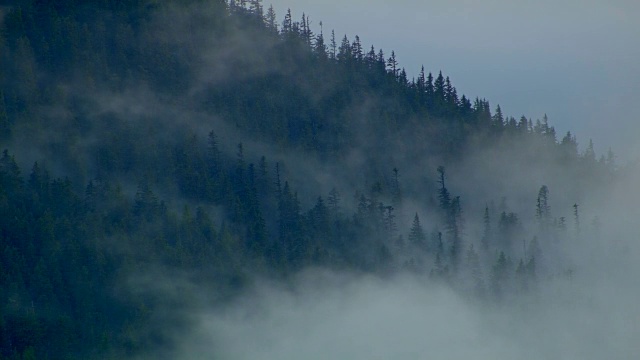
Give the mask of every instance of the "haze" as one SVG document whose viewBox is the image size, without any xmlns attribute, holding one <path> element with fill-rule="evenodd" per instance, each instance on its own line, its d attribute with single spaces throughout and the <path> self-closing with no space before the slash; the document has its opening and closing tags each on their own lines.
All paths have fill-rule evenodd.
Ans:
<svg viewBox="0 0 640 360">
<path fill-rule="evenodd" d="M 446 1 L 442 0 L 416 1 L 349 0 L 345 1 L 273 0 L 273 5 L 281 22 L 287 8 L 291 8 L 294 19 L 299 19 L 303 12 L 310 16 L 312 27 L 319 33 L 319 21 L 323 22 L 326 37 L 333 28 L 339 41 L 345 33 L 351 39 L 358 34 L 366 48 L 372 44 L 388 53 L 395 50 L 401 64 L 411 76 L 417 74 L 422 64 L 427 71 L 436 73 L 440 70 L 451 77 L 459 92 L 471 97 L 488 98 L 493 106 L 499 103 L 506 114 L 518 117 L 522 115 L 535 119 L 547 114 L 561 135 L 569 131 L 577 135 L 582 150 L 593 137 L 597 153 L 605 153 L 610 146 L 621 160 L 636 160 L 640 155 L 637 127 L 640 103 L 635 100 L 640 88 L 636 79 L 640 78 L 640 49 L 637 45 L 640 34 L 640 3 L 636 1 L 509 1 L 505 0 L 477 1 Z"/>
</svg>

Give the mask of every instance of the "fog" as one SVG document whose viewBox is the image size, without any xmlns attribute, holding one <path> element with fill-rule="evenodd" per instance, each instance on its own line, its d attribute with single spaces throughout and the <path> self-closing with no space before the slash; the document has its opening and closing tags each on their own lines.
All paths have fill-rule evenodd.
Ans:
<svg viewBox="0 0 640 360">
<path fill-rule="evenodd" d="M 638 231 L 636 222 L 640 216 L 639 169 L 630 165 L 620 170 L 617 179 L 607 183 L 594 181 L 580 197 L 583 223 L 580 236 L 570 229 L 564 237 L 543 245 L 544 257 L 556 259 L 561 265 L 539 272 L 534 291 L 512 293 L 499 300 L 477 296 L 458 283 L 434 278 L 427 273 L 399 269 L 391 275 L 373 275 L 356 272 L 309 268 L 289 280 L 274 280 L 256 276 L 251 285 L 229 303 L 214 305 L 207 298 L 216 296 L 192 286 L 178 294 L 166 290 L 156 293 L 198 299 L 187 311 L 188 326 L 177 333 L 168 328 L 167 333 L 176 349 L 168 358 L 193 359 L 382 359 L 466 358 L 487 359 L 634 359 L 639 350 L 640 326 L 637 321 L 640 316 L 637 300 L 640 296 Z M 528 239 L 536 233 L 532 221 L 537 185 L 549 179 L 553 216 L 571 216 L 570 204 L 577 199 L 571 191 L 571 179 L 554 178 L 560 171 L 556 165 L 535 164 L 529 167 L 514 161 L 514 156 L 493 157 L 495 152 L 488 150 L 471 156 L 451 173 L 467 176 L 451 182 L 452 192 L 468 193 L 469 202 L 481 207 L 486 199 L 509 195 L 511 210 L 517 210 L 525 223 L 526 234 L 520 235 Z M 483 273 L 488 286 L 494 254 L 485 254 Z M 481 214 L 466 213 L 469 229 L 480 228 Z M 478 245 L 479 233 L 470 229 L 465 237 L 466 244 Z M 408 198 L 405 202 L 420 209 L 422 200 Z M 486 198 L 471 197 L 472 188 L 482 193 Z M 425 215 L 426 228 L 435 220 Z M 600 224 L 597 229 L 592 223 L 596 215 Z M 170 276 L 152 281 L 173 281 Z M 421 176 L 409 172 L 405 178 Z M 152 352 L 149 358 L 163 356 Z M 434 174 L 422 175 L 434 179 Z"/>
<path fill-rule="evenodd" d="M 317 32 L 319 21 L 324 23 L 325 36 L 334 28 L 339 39 L 346 33 L 351 39 L 358 34 L 366 48 L 372 44 L 388 53 L 394 49 L 401 65 L 412 77 L 417 74 L 421 65 L 435 74 L 440 70 L 449 75 L 460 91 L 471 97 L 489 98 L 493 106 L 499 103 L 505 112 L 517 117 L 523 114 L 536 118 L 546 113 L 562 134 L 569 130 L 583 140 L 580 145 L 583 149 L 589 138 L 593 138 L 599 152 L 606 152 L 609 146 L 624 160 L 636 160 L 640 154 L 634 123 L 640 110 L 633 100 L 640 89 L 634 80 L 640 76 L 640 67 L 634 59 L 638 58 L 638 47 L 634 45 L 640 33 L 640 27 L 635 19 L 640 13 L 639 2 L 624 0 L 602 1 L 518 1 L 496 0 L 479 2 L 462 0 L 397 1 L 365 0 L 330 1 L 296 0 L 272 0 L 264 3 L 272 3 L 280 18 L 290 7 L 296 20 L 305 12 Z"/>
<path fill-rule="evenodd" d="M 626 250 L 622 252 L 618 245 L 608 249 L 610 253 L 593 258 L 586 253 L 580 253 L 580 264 L 593 268 L 580 267 L 573 278 L 542 279 L 539 293 L 532 297 L 518 297 L 499 305 L 476 301 L 440 284 L 432 282 L 423 276 L 401 274 L 383 279 L 365 275 L 309 270 L 297 277 L 293 284 L 284 285 L 267 281 L 259 282 L 255 288 L 232 305 L 216 309 L 201 308 L 195 312 L 193 326 L 188 334 L 176 335 L 181 359 L 378 359 L 467 358 L 487 359 L 506 358 L 537 359 L 543 358 L 582 359 L 633 359 L 638 350 L 637 340 L 640 330 L 636 321 L 640 315 L 636 302 L 640 289 L 634 275 L 639 268 L 633 261 L 638 255 L 638 245 L 625 244 Z"/>
<path fill-rule="evenodd" d="M 453 195 L 461 195 L 467 231 L 464 237 L 465 252 L 472 243 L 478 249 L 484 207 L 505 199 L 505 211 L 517 212 L 524 229 L 519 236 L 526 244 L 538 234 L 534 223 L 536 196 L 540 185 L 549 185 L 552 217 L 566 217 L 569 230 L 559 238 L 541 241 L 546 269 L 538 272 L 535 285 L 527 292 L 514 291 L 497 300 L 487 296 L 478 296 L 464 287 L 463 274 L 455 275 L 456 279 L 439 279 L 429 275 L 435 260 L 425 255 L 426 270 L 414 271 L 397 268 L 389 275 L 374 275 L 345 270 L 310 268 L 287 280 L 274 280 L 255 275 L 251 285 L 230 302 L 219 304 L 216 295 L 186 279 L 165 274 L 146 276 L 142 282 L 135 281 L 136 290 L 144 289 L 154 296 L 185 299 L 191 305 L 179 311 L 186 326 L 164 331 L 176 349 L 171 354 L 150 352 L 147 358 L 214 359 L 417 359 L 432 358 L 455 359 L 634 359 L 639 350 L 640 316 L 637 300 L 640 296 L 640 247 L 637 243 L 640 195 L 636 184 L 640 183 L 640 171 L 632 164 L 623 166 L 616 179 L 586 179 L 577 174 L 564 172 L 563 165 L 552 161 L 544 154 L 534 161 L 520 155 L 536 153 L 538 144 L 518 143 L 471 152 L 460 162 L 449 167 L 448 184 Z M 335 185 L 348 197 L 356 190 L 369 186 L 357 171 L 345 172 L 339 168 L 360 169 L 366 167 L 371 155 L 366 146 L 366 133 L 360 143 L 356 143 L 340 164 L 333 166 L 323 165 L 300 154 L 287 154 L 265 143 L 248 142 L 248 155 L 264 154 L 285 164 L 285 175 L 301 193 L 324 194 Z M 399 167 L 405 194 L 401 232 L 405 235 L 413 213 L 419 211 L 426 231 L 438 226 L 438 221 L 425 201 L 435 193 L 420 195 L 420 189 L 435 190 L 438 159 L 419 159 L 417 149 L 408 149 L 400 142 L 391 146 L 390 164 Z M 218 60 L 217 56 L 207 55 L 202 58 L 202 69 L 214 69 L 202 75 L 202 82 L 192 90 L 195 95 L 203 84 L 211 85 L 223 80 L 224 68 L 205 66 Z M 497 253 L 481 253 L 481 270 L 488 290 Z M 242 136 L 217 119 L 207 124 L 218 128 L 224 140 Z M 637 125 L 611 126 L 611 131 L 621 137 L 639 133 Z M 581 205 L 581 231 L 573 230 L 571 205 Z M 513 274 L 521 255 L 514 251 L 509 271 Z M 527 97 L 527 101 L 546 107 L 545 97 Z M 260 72 L 287 72 L 261 63 Z M 354 113 L 366 117 L 367 103 L 358 105 Z M 228 149 L 232 149 L 233 140 L 225 140 Z M 221 58 L 236 56 L 227 51 Z"/>
<path fill-rule="evenodd" d="M 230 299 L 189 275 L 154 268 L 123 275 L 122 294 L 142 294 L 159 300 L 153 323 L 170 343 L 158 349 L 148 349 L 143 359 L 356 359 L 634 359 L 640 351 L 640 307 L 636 306 L 640 295 L 640 248 L 637 221 L 640 217 L 640 171 L 634 163 L 622 164 L 615 178 L 584 178 L 580 172 L 571 172 L 533 141 L 525 141 L 467 149 L 460 161 L 447 165 L 447 186 L 452 195 L 461 197 L 465 229 L 462 239 L 464 259 L 472 245 L 479 251 L 479 276 L 484 283 L 482 293 L 473 289 L 476 275 L 463 270 L 448 276 L 434 276 L 435 254 L 415 251 L 410 247 L 391 249 L 395 260 L 392 270 L 371 275 L 352 269 L 307 268 L 288 278 L 270 278 L 263 274 L 248 274 L 249 284 Z M 194 33 L 191 24 L 207 9 L 170 9 L 156 19 L 158 32 L 140 42 L 177 43 L 188 37 L 194 80 L 182 98 L 169 102 L 138 83 L 121 92 L 91 91 L 85 95 L 92 110 L 85 116 L 93 127 L 88 136 L 79 137 L 72 152 L 89 153 L 111 115 L 133 125 L 138 143 L 160 148 L 182 136 L 195 133 L 203 144 L 210 129 L 217 131 L 222 151 L 232 157 L 237 143 L 243 142 L 248 162 L 255 162 L 262 155 L 283 165 L 282 177 L 300 192 L 303 211 L 308 210 L 317 196 L 324 196 L 335 186 L 344 197 L 343 216 L 352 217 L 354 192 L 370 190 L 373 181 L 389 181 L 393 167 L 399 168 L 404 199 L 398 210 L 398 234 L 406 237 L 415 213 L 419 214 L 427 236 L 444 230 L 433 203 L 437 186 L 436 168 L 443 159 L 421 156 L 424 149 L 403 143 L 401 134 L 376 153 L 369 133 L 363 130 L 337 162 L 329 164 L 303 153 L 291 153 L 265 141 L 251 139 L 223 118 L 192 107 L 206 89 L 231 81 L 229 67 L 242 57 L 241 67 L 253 69 L 243 75 L 249 77 L 273 73 L 288 75 L 290 69 L 266 59 L 244 55 L 248 50 L 261 52 L 273 45 L 267 41 L 254 48 L 256 41 L 235 27 L 228 43 L 221 44 L 206 36 L 206 25 Z M 517 212 L 522 230 L 515 238 L 517 249 L 507 249 L 508 271 L 513 278 L 519 259 L 526 261 L 534 238 L 538 235 L 543 256 L 537 259 L 536 275 L 522 292 L 515 280 L 498 296 L 492 295 L 492 271 L 498 257 L 498 246 L 480 252 L 484 208 L 490 208 L 494 228 L 501 213 Z M 67 131 L 52 122 L 35 136 L 26 129 L 16 129 L 15 146 L 26 164 L 41 158 L 52 158 L 50 146 Z M 542 96 L 520 96 L 516 84 L 502 81 L 497 87 L 513 95 L 495 97 L 511 116 L 533 109 L 534 119 L 544 113 L 538 109 L 560 107 L 545 100 L 567 101 L 556 92 Z M 551 219 L 565 218 L 567 230 L 552 236 L 538 229 L 535 217 L 537 193 L 543 184 L 550 188 Z M 640 132 L 638 123 L 610 127 L 605 144 L 620 141 L 625 152 Z M 381 99 L 371 98 L 352 104 L 353 122 L 360 126 L 366 124 L 371 103 Z M 489 84 L 487 77 L 462 86 L 460 92 L 490 97 L 494 88 L 475 94 L 476 84 Z M 59 109 L 40 109 L 52 117 L 68 118 L 72 112 L 61 104 Z M 538 40 L 534 37 L 512 48 L 527 54 Z M 465 51 L 474 46 L 460 42 L 453 53 L 475 59 Z M 43 137 L 41 149 L 22 145 L 29 138 Z M 572 206 L 579 203 L 581 223 L 574 228 Z M 503 53 L 512 49 L 508 39 L 500 38 L 498 47 Z M 578 112 L 563 126 L 576 125 L 586 109 Z M 90 164 L 77 176 L 85 180 L 93 177 Z M 441 59 L 430 71 L 447 70 L 448 63 Z M 614 116 L 638 113 L 630 101 L 629 107 Z M 493 57 L 477 66 L 500 67 Z M 527 64 L 512 67 L 518 74 L 528 72 Z M 321 99 L 331 89 L 320 89 L 313 100 Z M 405 265 L 410 259 L 424 265 L 418 269 Z M 453 80 L 463 82 L 468 73 L 458 72 Z M 453 73 L 469 63 L 451 63 Z M 590 125 L 580 129 L 579 134 L 602 127 Z M 519 77 L 525 88 L 534 79 Z M 68 88 L 85 90 L 82 81 Z M 378 45 L 373 34 L 362 39 Z M 553 43 L 552 50 L 562 52 L 561 43 Z M 544 67 L 533 72 L 534 77 L 549 70 Z M 170 189 L 159 189 L 159 195 L 173 194 Z M 491 74 L 497 78 L 509 78 L 508 73 Z M 440 12 L 456 12 L 440 4 Z M 583 82 L 561 90 L 571 92 Z M 64 173 L 69 169 L 55 167 L 53 172 Z M 558 29 L 545 29 L 548 37 Z M 565 57 L 559 67 L 571 62 Z M 551 81 L 542 88 L 553 88 Z M 132 193 L 136 184 L 128 184 Z"/>
</svg>

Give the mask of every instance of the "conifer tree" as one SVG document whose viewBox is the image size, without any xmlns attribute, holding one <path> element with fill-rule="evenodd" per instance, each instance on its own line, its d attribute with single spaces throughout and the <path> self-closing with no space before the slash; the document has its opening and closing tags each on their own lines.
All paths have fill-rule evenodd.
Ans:
<svg viewBox="0 0 640 360">
<path fill-rule="evenodd" d="M 467 251 L 465 262 L 465 267 L 469 273 L 472 287 L 473 293 L 481 298 L 485 296 L 485 286 L 482 269 L 480 263 L 480 259 L 477 252 L 475 251 L 473 243 L 471 244 Z"/>
<path fill-rule="evenodd" d="M 346 63 L 348 62 L 352 59 L 353 53 L 351 45 L 346 35 L 344 35 L 340 46 L 338 52 L 337 59 L 341 62 Z"/>
<path fill-rule="evenodd" d="M 328 198 L 327 197 L 328 206 L 335 220 L 339 217 L 340 213 L 340 195 L 334 186 L 330 192 Z"/>
<path fill-rule="evenodd" d="M 439 185 L 438 196 L 440 207 L 445 213 L 448 213 L 450 208 L 451 203 L 451 199 L 450 194 L 446 187 L 445 180 L 445 170 L 444 166 L 440 166 L 436 169 L 439 175 L 438 183 Z"/>
<path fill-rule="evenodd" d="M 352 52 L 353 53 L 352 57 L 357 61 L 361 61 L 365 58 L 364 57 L 363 51 L 359 36 L 357 34 L 353 43 L 351 46 Z"/>
<path fill-rule="evenodd" d="M 331 33 L 330 53 L 330 57 L 332 60 L 336 60 L 337 58 L 337 45 L 335 36 L 335 32 L 333 29 Z"/>
<path fill-rule="evenodd" d="M 5 99 L 4 92 L 0 89 L 0 140 L 9 138 L 11 131 L 11 126 L 7 112 Z"/>
<path fill-rule="evenodd" d="M 285 15 L 282 26 L 282 32 L 285 36 L 286 35 L 290 34 L 293 30 L 292 16 L 291 11 L 290 9 L 287 9 L 287 13 Z"/>
<path fill-rule="evenodd" d="M 445 96 L 445 81 L 441 71 L 440 71 L 434 83 L 434 92 L 435 104 L 441 108 L 441 107 L 445 102 L 446 101 Z"/>
<path fill-rule="evenodd" d="M 451 110 L 456 108 L 458 104 L 458 99 L 457 92 L 455 88 L 451 83 L 449 77 L 447 76 L 445 80 L 444 91 L 444 98 L 445 102 Z"/>
<path fill-rule="evenodd" d="M 300 34 L 304 42 L 310 50 L 312 47 L 312 40 L 313 34 L 310 28 L 309 18 L 303 13 L 301 23 L 300 22 L 301 29 Z"/>
<path fill-rule="evenodd" d="M 504 118 L 500 105 L 497 105 L 494 113 L 492 119 L 492 128 L 494 131 L 499 133 L 503 128 L 504 124 Z"/>
<path fill-rule="evenodd" d="M 483 218 L 483 222 L 484 226 L 483 233 L 481 240 L 481 243 L 484 251 L 488 250 L 490 245 L 492 234 L 491 224 L 491 220 L 488 206 L 485 206 L 485 208 Z"/>
<path fill-rule="evenodd" d="M 596 156 L 592 139 L 589 139 L 589 143 L 584 153 L 583 158 L 586 162 L 588 166 L 592 166 L 595 164 L 596 160 Z"/>
<path fill-rule="evenodd" d="M 550 207 L 548 204 L 548 189 L 546 185 L 543 185 L 539 190 L 537 199 L 535 216 L 540 225 L 541 229 L 547 230 L 550 223 Z"/>
<path fill-rule="evenodd" d="M 261 18 L 264 16 L 263 11 L 262 0 L 250 0 L 250 11 Z"/>
<path fill-rule="evenodd" d="M 386 62 L 384 53 L 382 49 L 379 49 L 377 56 L 377 60 L 376 62 L 377 66 L 376 69 L 381 73 L 387 72 L 386 71 Z"/>
<path fill-rule="evenodd" d="M 417 213 L 415 213 L 414 219 L 412 224 L 408 238 L 409 242 L 413 245 L 419 248 L 424 249 L 426 246 L 426 238 Z"/>
<path fill-rule="evenodd" d="M 265 23 L 268 29 L 276 33 L 278 32 L 277 16 L 273 7 L 273 5 L 270 5 L 265 16 Z"/>
<path fill-rule="evenodd" d="M 369 51 L 366 55 L 365 60 L 368 68 L 372 70 L 375 69 L 376 61 L 376 54 L 374 46 L 372 45 Z"/>
<path fill-rule="evenodd" d="M 425 92 L 428 106 L 432 106 L 433 104 L 435 94 L 434 81 L 433 76 L 430 71 L 429 73 L 425 84 Z"/>
<path fill-rule="evenodd" d="M 323 33 L 322 28 L 322 22 L 320 22 L 321 31 L 316 37 L 314 45 L 314 52 L 318 58 L 323 59 L 327 59 L 327 47 L 324 41 Z"/>
<path fill-rule="evenodd" d="M 398 64 L 395 53 L 396 52 L 392 51 L 391 55 L 387 61 L 387 68 L 391 74 L 393 74 L 397 79 L 399 73 Z"/>
</svg>

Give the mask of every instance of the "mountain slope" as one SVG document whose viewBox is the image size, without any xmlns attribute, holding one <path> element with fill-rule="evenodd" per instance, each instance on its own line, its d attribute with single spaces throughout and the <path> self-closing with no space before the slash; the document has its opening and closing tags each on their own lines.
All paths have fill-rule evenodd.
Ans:
<svg viewBox="0 0 640 360">
<path fill-rule="evenodd" d="M 580 234 L 579 209 L 588 189 L 606 184 L 613 175 L 613 156 L 598 162 L 591 148 L 579 155 L 575 138 L 568 133 L 560 142 L 548 120 L 515 119 L 491 110 L 487 100 L 461 97 L 445 75 L 422 74 L 411 81 L 394 57 L 344 37 L 341 43 L 312 32 L 305 19 L 296 23 L 287 13 L 280 27 L 252 1 L 252 9 L 219 1 L 153 2 L 24 1 L 9 7 L 3 19 L 0 41 L 0 76 L 0 127 L 4 151 L 0 168 L 1 243 L 0 357 L 93 358 L 136 356 L 165 348 L 170 359 L 172 344 L 167 331 L 186 327 L 187 308 L 202 300 L 165 289 L 183 281 L 216 294 L 210 302 L 227 303 L 259 276 L 285 278 L 313 266 L 386 275 L 407 269 L 460 288 L 479 288 L 477 296 L 498 303 L 540 275 L 568 269 L 557 239 Z M 525 255 L 519 250 L 522 237 L 526 243 Z M 525 178 L 513 168 L 536 175 Z M 568 230 L 574 215 L 576 230 Z"/>
</svg>

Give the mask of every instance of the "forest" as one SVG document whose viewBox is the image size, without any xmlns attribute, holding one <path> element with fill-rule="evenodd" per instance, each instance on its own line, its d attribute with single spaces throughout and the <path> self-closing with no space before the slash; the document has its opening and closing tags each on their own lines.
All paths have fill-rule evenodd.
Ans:
<svg viewBox="0 0 640 360">
<path fill-rule="evenodd" d="M 230 304 L 262 277 L 284 282 L 313 267 L 389 278 L 407 272 L 493 307 L 543 296 L 546 279 L 569 279 L 581 270 L 571 253 L 583 242 L 601 239 L 603 225 L 597 204 L 624 174 L 611 150 L 599 156 L 588 139 L 581 150 L 573 133 L 557 134 L 546 115 L 539 119 L 504 114 L 487 100 L 460 95 L 446 74 L 424 70 L 411 79 L 394 52 L 363 45 L 358 38 L 311 28 L 308 16 L 293 20 L 291 10 L 281 17 L 259 0 L 147 0 L 48 0 L 5 1 L 0 8 L 0 305 L 0 359 L 85 359 L 176 358 L 174 333 L 189 329 L 188 310 L 204 301 L 213 306 Z M 206 300 L 194 295 L 194 287 L 207 293 Z"/>
</svg>

